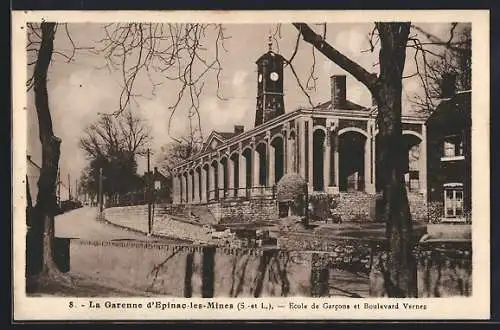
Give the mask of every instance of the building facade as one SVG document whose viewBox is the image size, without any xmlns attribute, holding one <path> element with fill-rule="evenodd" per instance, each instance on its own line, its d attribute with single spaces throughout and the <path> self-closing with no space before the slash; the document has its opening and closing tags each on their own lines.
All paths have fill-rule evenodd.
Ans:
<svg viewBox="0 0 500 330">
<path fill-rule="evenodd" d="M 456 92 L 454 88 L 455 82 L 455 76 L 445 75 L 442 88 L 442 100 L 439 105 L 429 117 L 426 124 L 428 128 L 428 200 L 430 221 L 435 223 L 458 222 L 469 222 L 471 210 L 471 100 L 471 91 Z"/>
<path fill-rule="evenodd" d="M 282 56 L 270 50 L 257 60 L 257 94 L 255 127 L 247 131 L 243 131 L 243 126 L 236 125 L 233 132 L 211 132 L 201 151 L 190 159 L 174 167 L 173 186 L 173 203 L 178 204 L 197 204 L 212 203 L 227 199 L 247 199 L 274 196 L 274 187 L 284 174 L 294 172 L 299 174 L 307 181 L 309 192 L 322 192 L 333 194 L 356 192 L 374 194 L 378 191 L 377 180 L 376 154 L 378 129 L 376 122 L 377 106 L 363 107 L 346 99 L 346 75 L 335 75 L 331 77 L 331 99 L 313 108 L 300 108 L 290 112 L 285 111 L 283 88 L 283 72 L 284 60 Z M 413 190 L 425 196 L 427 187 L 426 132 L 425 117 L 417 115 L 404 115 L 402 119 L 404 140 L 409 152 L 408 181 Z"/>
</svg>

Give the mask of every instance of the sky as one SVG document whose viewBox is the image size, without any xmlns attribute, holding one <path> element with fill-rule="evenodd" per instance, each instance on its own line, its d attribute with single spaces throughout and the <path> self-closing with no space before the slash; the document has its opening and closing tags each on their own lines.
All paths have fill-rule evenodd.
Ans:
<svg viewBox="0 0 500 330">
<path fill-rule="evenodd" d="M 121 90 L 119 73 L 104 69 L 105 60 L 102 54 L 81 50 L 76 53 L 74 62 L 68 63 L 62 56 L 54 55 L 49 72 L 48 93 L 55 134 L 62 139 L 60 164 L 63 181 L 67 180 L 67 174 L 71 175 L 71 181 L 78 178 L 88 161 L 78 144 L 85 128 L 99 118 L 99 113 L 110 113 L 117 109 Z M 216 95 L 216 75 L 211 73 L 207 76 L 204 90 L 200 98 L 200 113 L 203 133 L 206 138 L 212 130 L 233 131 L 235 125 L 244 125 L 246 130 L 253 128 L 255 111 L 257 77 L 255 60 L 268 50 L 268 34 L 276 29 L 276 24 L 226 24 L 225 35 L 231 38 L 225 41 L 226 52 L 221 52 L 221 63 L 223 70 L 220 77 L 222 101 Z M 172 141 L 170 136 L 178 137 L 185 134 L 187 127 L 186 113 L 188 108 L 184 103 L 179 107 L 174 117 L 169 135 L 168 122 L 171 107 L 177 95 L 178 83 L 167 80 L 158 72 L 154 80 L 164 83 L 156 88 L 155 94 L 144 93 L 131 108 L 134 114 L 142 118 L 151 130 L 152 139 L 151 148 L 153 155 L 158 155 L 160 147 Z M 373 23 L 358 23 L 354 24 L 327 24 L 327 42 L 371 72 L 378 73 L 378 48 L 373 52 L 367 51 L 369 47 L 368 36 L 373 28 Z M 309 91 L 314 105 L 330 100 L 330 76 L 334 74 L 347 74 L 347 99 L 365 106 L 371 106 L 371 96 L 368 89 L 317 51 L 315 57 L 317 89 Z M 79 46 L 98 47 L 100 39 L 104 36 L 102 25 L 94 23 L 73 23 L 68 25 L 72 40 Z M 289 69 L 284 70 L 285 113 L 310 104 Z M 28 92 L 28 152 L 37 163 L 41 163 L 41 155 L 36 114 L 33 104 L 33 92 Z M 293 63 L 299 77 L 304 85 L 309 74 L 313 61 L 311 46 L 302 40 Z M 281 37 L 273 45 L 273 50 L 288 59 L 293 52 L 297 35 L 295 28 L 289 24 L 282 24 Z M 422 93 L 418 77 L 403 80 L 403 111 L 410 111 L 411 105 L 407 100 L 415 94 Z M 451 23 L 420 24 L 415 23 L 428 32 L 447 39 Z M 66 53 L 70 48 L 70 43 L 65 33 L 60 29 L 56 32 L 55 49 Z M 405 67 L 405 76 L 415 72 L 415 63 L 412 51 L 409 47 Z M 151 84 L 148 78 L 140 77 L 135 84 L 141 91 L 151 91 Z M 208 37 L 204 45 L 209 52 L 213 51 L 213 39 Z M 146 159 L 138 158 L 139 173 L 145 171 Z M 319 32 L 323 31 L 320 26 L 312 25 Z M 153 156 L 152 166 L 157 165 Z"/>
</svg>

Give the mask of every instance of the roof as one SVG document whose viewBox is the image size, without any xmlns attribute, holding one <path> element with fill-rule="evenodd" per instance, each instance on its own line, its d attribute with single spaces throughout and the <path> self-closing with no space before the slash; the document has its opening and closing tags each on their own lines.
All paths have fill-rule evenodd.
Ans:
<svg viewBox="0 0 500 330">
<path fill-rule="evenodd" d="M 269 51 L 265 53 L 257 59 L 256 63 L 260 63 L 262 61 L 267 58 L 272 58 L 276 57 L 280 58 L 284 60 L 284 57 L 281 55 L 270 50 L 271 51 Z"/>
<path fill-rule="evenodd" d="M 466 119 L 470 120 L 471 110 L 470 97 L 471 99 L 471 92 L 469 89 L 468 91 L 458 92 L 451 98 L 442 99 L 440 103 L 427 119 L 427 124 L 432 124 L 432 122 L 437 121 L 441 118 L 445 118 L 449 116 L 460 116 L 456 118 Z"/>
<path fill-rule="evenodd" d="M 337 109 L 346 110 L 369 110 L 369 108 L 360 105 L 348 100 L 346 100 L 344 105 L 340 108 Z M 332 104 L 331 100 L 328 101 L 320 104 L 314 107 L 313 110 L 331 110 L 332 108 Z"/>
<path fill-rule="evenodd" d="M 237 135 L 238 135 L 238 133 L 232 132 L 227 132 L 213 131 L 217 134 L 225 139 L 229 139 Z"/>
</svg>

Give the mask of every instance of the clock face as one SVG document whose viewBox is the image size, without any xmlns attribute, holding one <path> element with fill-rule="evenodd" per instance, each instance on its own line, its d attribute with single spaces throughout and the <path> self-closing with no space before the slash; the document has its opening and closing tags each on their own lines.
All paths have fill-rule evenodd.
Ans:
<svg viewBox="0 0 500 330">
<path fill-rule="evenodd" d="M 258 77 L 258 81 L 259 83 L 262 82 L 262 74 L 259 74 Z"/>
<path fill-rule="evenodd" d="M 279 77 L 278 73 L 274 72 L 271 72 L 270 77 L 270 78 L 272 81 L 276 81 L 280 78 Z"/>
</svg>

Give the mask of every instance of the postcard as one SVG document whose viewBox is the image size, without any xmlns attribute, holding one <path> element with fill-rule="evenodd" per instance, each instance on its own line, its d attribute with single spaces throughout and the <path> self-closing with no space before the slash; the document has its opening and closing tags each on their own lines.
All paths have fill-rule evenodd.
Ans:
<svg viewBox="0 0 500 330">
<path fill-rule="evenodd" d="M 14 320 L 229 320 L 244 319 L 321 320 L 488 319 L 490 314 L 489 117 L 489 11 L 480 10 L 435 10 L 367 11 L 14 11 L 12 23 L 13 94 L 13 272 Z"/>
</svg>

